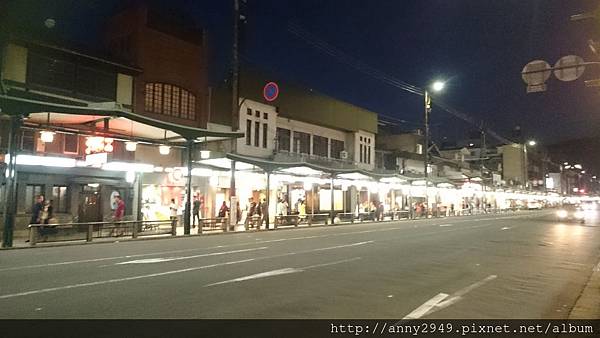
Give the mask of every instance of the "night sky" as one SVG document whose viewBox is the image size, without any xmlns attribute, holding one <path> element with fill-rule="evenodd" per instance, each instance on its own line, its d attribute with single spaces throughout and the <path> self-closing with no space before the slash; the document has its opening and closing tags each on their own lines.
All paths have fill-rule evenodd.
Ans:
<svg viewBox="0 0 600 338">
<path fill-rule="evenodd" d="M 591 62 L 597 59 L 587 46 L 587 39 L 600 39 L 600 21 L 569 22 L 570 15 L 594 9 L 600 4 L 597 0 L 417 0 L 387 1 L 342 0 L 332 1 L 248 0 L 246 8 L 247 23 L 243 25 L 242 59 L 245 65 L 257 66 L 290 82 L 301 84 L 326 94 L 407 122 L 403 124 L 406 129 L 415 128 L 422 118 L 422 98 L 364 73 L 349 65 L 338 57 L 327 54 L 294 34 L 293 30 L 298 27 L 357 61 L 399 80 L 421 87 L 436 79 L 448 80 L 448 87 L 442 95 L 443 100 L 459 111 L 484 122 L 486 126 L 509 138 L 514 125 L 521 125 L 526 137 L 534 138 L 545 144 L 586 136 L 600 136 L 600 113 L 597 108 L 600 98 L 600 88 L 585 88 L 582 80 L 600 77 L 599 67 L 588 69 L 579 81 L 563 83 L 551 76 L 546 93 L 526 94 L 520 72 L 526 63 L 535 59 L 544 59 L 552 65 L 563 55 L 576 54 Z M 53 17 L 58 23 L 51 33 L 93 49 L 100 47 L 100 34 L 105 21 L 118 7 L 121 2 L 113 0 L 91 1 L 40 1 L 21 0 L 9 2 L 10 27 L 44 30 L 43 22 L 46 17 Z M 226 78 L 230 59 L 232 0 L 211 1 L 183 0 L 154 1 L 167 12 L 182 13 L 196 24 L 207 29 L 211 46 L 211 81 L 214 86 Z M 471 127 L 440 109 L 434 108 L 432 115 L 434 138 L 462 139 Z"/>
</svg>

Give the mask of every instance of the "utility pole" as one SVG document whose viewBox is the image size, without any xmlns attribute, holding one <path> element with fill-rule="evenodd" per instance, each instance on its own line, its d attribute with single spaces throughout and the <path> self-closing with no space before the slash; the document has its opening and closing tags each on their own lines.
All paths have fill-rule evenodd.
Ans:
<svg viewBox="0 0 600 338">
<path fill-rule="evenodd" d="M 232 76 L 231 80 L 232 90 L 231 113 L 231 127 L 233 132 L 238 131 L 239 129 L 239 109 L 240 111 L 239 102 L 239 31 L 240 9 L 239 0 L 233 0 L 233 25 L 232 48 Z M 230 197 L 236 196 L 235 167 L 235 161 L 232 161 L 231 165 L 230 192 Z M 237 147 L 237 139 L 231 139 L 231 153 L 236 153 Z M 235 199 L 231 199 L 230 204 L 230 208 L 236 208 L 237 200 Z"/>
<path fill-rule="evenodd" d="M 431 97 L 428 91 L 425 89 L 424 96 L 424 143 L 424 168 L 425 190 L 425 217 L 428 218 L 429 209 L 428 186 L 428 180 L 429 144 L 429 114 L 431 110 Z"/>
</svg>

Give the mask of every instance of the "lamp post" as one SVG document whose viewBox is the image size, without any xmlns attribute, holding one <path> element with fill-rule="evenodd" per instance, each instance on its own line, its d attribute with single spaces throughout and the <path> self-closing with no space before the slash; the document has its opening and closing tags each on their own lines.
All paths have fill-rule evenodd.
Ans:
<svg viewBox="0 0 600 338">
<path fill-rule="evenodd" d="M 427 219 L 429 211 L 428 186 L 428 169 L 429 159 L 428 155 L 429 151 L 429 115 L 431 111 L 431 97 L 429 91 L 426 89 L 424 93 L 424 148 L 424 168 L 425 190 L 425 215 Z M 440 81 L 437 81 L 432 84 L 431 88 L 434 92 L 438 92 L 444 89 L 445 83 Z"/>
</svg>

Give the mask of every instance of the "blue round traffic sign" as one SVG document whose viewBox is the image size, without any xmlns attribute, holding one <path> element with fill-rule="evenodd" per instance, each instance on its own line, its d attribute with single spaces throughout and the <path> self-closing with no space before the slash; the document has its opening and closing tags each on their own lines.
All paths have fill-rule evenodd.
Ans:
<svg viewBox="0 0 600 338">
<path fill-rule="evenodd" d="M 279 93 L 279 89 L 278 85 L 274 82 L 269 82 L 264 86 L 263 91 L 263 97 L 264 97 L 266 101 L 271 102 L 278 98 Z"/>
</svg>

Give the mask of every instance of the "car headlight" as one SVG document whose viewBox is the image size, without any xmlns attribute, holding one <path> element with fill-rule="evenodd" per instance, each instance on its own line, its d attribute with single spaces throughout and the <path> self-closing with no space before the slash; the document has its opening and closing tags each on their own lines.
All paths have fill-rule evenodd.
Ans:
<svg viewBox="0 0 600 338">
<path fill-rule="evenodd" d="M 565 218 L 569 215 L 568 214 L 566 210 L 558 210 L 557 212 L 557 216 L 560 218 Z"/>
<path fill-rule="evenodd" d="M 580 211 L 576 211 L 574 214 L 574 217 L 578 219 L 580 219 L 584 218 L 584 212 Z"/>
</svg>

